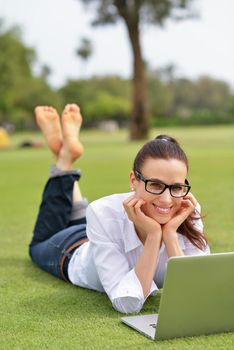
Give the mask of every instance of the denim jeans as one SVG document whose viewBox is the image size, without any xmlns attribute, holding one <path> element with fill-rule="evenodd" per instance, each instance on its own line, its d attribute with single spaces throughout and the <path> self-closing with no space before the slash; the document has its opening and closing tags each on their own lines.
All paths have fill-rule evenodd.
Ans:
<svg viewBox="0 0 234 350">
<path fill-rule="evenodd" d="M 71 221 L 71 215 L 73 204 L 73 200 L 72 199 L 74 182 L 80 179 L 80 175 L 78 172 L 74 171 L 60 176 L 50 178 L 45 186 L 39 211 L 35 226 L 32 240 L 29 247 L 29 253 L 33 261 L 43 270 L 55 276 L 64 280 L 69 281 L 67 271 L 69 262 L 73 252 L 82 243 L 87 240 L 86 229 L 86 218 L 84 217 Z"/>
</svg>

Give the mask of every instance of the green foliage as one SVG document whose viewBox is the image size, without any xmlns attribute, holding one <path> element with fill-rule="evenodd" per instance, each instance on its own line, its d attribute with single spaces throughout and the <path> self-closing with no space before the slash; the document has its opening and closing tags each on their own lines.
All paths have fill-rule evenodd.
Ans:
<svg viewBox="0 0 234 350">
<path fill-rule="evenodd" d="M 85 114 L 88 119 L 98 120 L 109 119 L 113 119 L 122 120 L 127 119 L 130 113 L 130 102 L 122 97 L 117 97 L 113 96 L 106 92 L 101 91 L 97 93 L 97 94 L 94 100 L 90 101 L 86 108 L 85 107 L 86 114 Z"/>
<path fill-rule="evenodd" d="M 122 17 L 130 23 L 131 22 L 150 23 L 159 25 L 163 25 L 166 19 L 169 17 L 179 20 L 192 15 L 191 4 L 194 1 L 190 0 L 180 0 L 176 1 L 170 0 L 135 0 L 131 1 L 115 0 L 81 0 L 86 6 L 91 4 L 92 8 L 95 6 L 96 17 L 93 21 L 94 25 L 112 24 L 117 22 L 119 19 L 119 17 Z"/>
<path fill-rule="evenodd" d="M 201 110 L 206 109 L 217 112 L 222 111 L 226 109 L 228 105 L 231 93 L 230 88 L 227 83 L 206 76 L 202 76 L 196 81 L 191 81 L 187 79 L 180 79 L 174 80 L 170 82 L 169 86 L 174 96 L 174 113 L 180 111 L 180 108 L 184 109 L 186 108 L 189 110 Z"/>
<path fill-rule="evenodd" d="M 148 75 L 148 94 L 149 98 L 150 108 L 151 115 L 158 116 L 166 116 L 170 114 L 171 114 L 173 107 L 174 97 L 173 93 L 168 85 L 163 83 L 162 82 L 157 75 Z"/>
<path fill-rule="evenodd" d="M 203 76 L 196 80 L 192 80 L 177 78 L 171 76 L 169 80 L 162 81 L 159 73 L 158 75 L 153 72 L 149 76 L 149 88 L 148 86 L 150 100 L 152 120 L 152 125 L 157 126 L 161 125 L 170 126 L 202 125 L 221 124 L 227 124 L 234 123 L 233 102 L 233 96 L 230 88 L 227 83 L 207 76 Z"/>
<path fill-rule="evenodd" d="M 64 87 L 60 89 L 60 93 L 63 99 L 64 104 L 68 103 L 72 101 L 78 104 L 81 108 L 82 113 L 84 116 L 84 122 L 89 121 L 87 122 L 105 119 L 116 119 L 120 121 L 128 118 L 130 111 L 130 105 L 131 87 L 129 81 L 115 76 L 113 76 L 100 78 L 94 77 L 88 80 L 73 81 L 69 81 Z"/>
<path fill-rule="evenodd" d="M 228 112 L 232 115 L 234 115 L 234 95 L 232 95 L 229 100 L 228 108 Z"/>
<path fill-rule="evenodd" d="M 33 113 L 35 105 L 54 105 L 60 113 L 66 103 L 76 103 L 80 105 L 86 126 L 93 125 L 97 121 L 105 119 L 113 119 L 125 125 L 129 122 L 132 99 L 132 83 L 130 79 L 121 78 L 117 76 L 95 77 L 84 80 L 70 80 L 61 88 L 56 91 L 50 87 L 47 81 L 51 69 L 44 65 L 39 76 L 33 74 L 32 66 L 36 61 L 36 54 L 34 50 L 25 46 L 22 40 L 19 28 L 13 28 L 5 30 L 0 25 L 0 124 L 7 121 L 15 124 L 18 129 L 35 128 Z M 201 77 L 197 80 L 181 79 L 175 77 L 175 68 L 172 64 L 154 72 L 149 69 L 147 73 L 148 79 L 148 91 L 151 119 L 151 125 L 157 126 L 162 125 L 203 125 L 234 123 L 234 97 L 230 87 L 225 82 L 205 76 Z"/>
<path fill-rule="evenodd" d="M 25 46 L 22 41 L 19 28 L 16 27 L 6 30 L 0 27 L 0 104 L 0 122 L 12 122 L 19 128 L 32 127 L 34 124 L 33 111 L 35 106 L 39 104 L 50 104 L 60 107 L 59 94 L 51 89 L 46 80 L 47 77 L 50 71 L 49 67 L 45 66 L 42 67 L 42 73 L 40 77 L 35 77 L 32 72 L 32 66 L 36 60 L 36 54 L 34 50 Z"/>
<path fill-rule="evenodd" d="M 26 48 L 21 42 L 19 28 L 13 28 L 9 30 L 4 32 L 0 32 L 0 53 L 1 51 L 0 60 L 0 94 L 1 98 L 0 105 L 2 113 L 9 113 L 12 111 L 15 101 L 16 96 L 18 92 L 22 87 L 24 81 L 32 78 L 30 66 L 33 62 L 35 58 L 35 54 L 34 50 Z"/>
<path fill-rule="evenodd" d="M 134 0 L 129 1 L 125 0 L 80 0 L 86 5 L 94 5 L 91 9 L 95 8 L 96 17 L 91 24 L 96 25 L 115 24 L 121 17 L 126 27 L 131 48 L 133 55 L 133 80 L 132 78 L 133 91 L 132 108 L 130 128 L 130 140 L 141 140 L 148 137 L 149 129 L 149 114 L 147 106 L 147 84 L 145 72 L 146 69 L 141 46 L 140 37 L 141 29 L 143 24 L 150 23 L 155 25 L 162 26 L 168 18 L 180 20 L 187 18 L 191 15 L 190 6 L 193 0 Z"/>
<path fill-rule="evenodd" d="M 93 52 L 92 42 L 87 38 L 82 38 L 80 45 L 76 52 L 78 56 L 79 56 L 85 61 L 89 59 Z"/>
<path fill-rule="evenodd" d="M 164 117 L 166 116 L 159 116 L 152 119 L 152 127 L 160 127 L 164 126 L 167 127 L 171 127 L 175 126 L 182 127 L 200 125 L 207 125 L 230 124 L 234 124 L 234 114 L 230 114 L 223 112 L 216 113 L 208 110 L 203 110 L 195 112 L 191 112 L 191 114 L 187 114 L 187 110 L 183 116 L 183 114 L 170 116 Z"/>
</svg>

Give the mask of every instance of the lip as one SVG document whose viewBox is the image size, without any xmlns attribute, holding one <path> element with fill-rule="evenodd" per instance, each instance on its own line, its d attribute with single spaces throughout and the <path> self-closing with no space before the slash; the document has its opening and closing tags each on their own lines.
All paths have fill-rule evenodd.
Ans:
<svg viewBox="0 0 234 350">
<path fill-rule="evenodd" d="M 153 205 L 157 213 L 161 215 L 168 215 L 170 213 L 171 209 L 171 207 L 167 207 L 161 206 L 154 204 Z"/>
</svg>

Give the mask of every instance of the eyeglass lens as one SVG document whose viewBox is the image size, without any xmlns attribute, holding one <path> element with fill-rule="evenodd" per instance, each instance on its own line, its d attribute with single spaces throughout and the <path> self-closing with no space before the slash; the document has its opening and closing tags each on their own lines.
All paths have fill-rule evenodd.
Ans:
<svg viewBox="0 0 234 350">
<path fill-rule="evenodd" d="M 166 185 L 162 183 L 158 182 L 148 181 L 146 186 L 146 190 L 152 193 L 159 194 L 163 193 L 165 191 L 166 187 Z M 177 197 L 181 197 L 187 194 L 188 190 L 188 187 L 183 185 L 177 184 L 170 186 L 170 192 L 172 196 Z"/>
</svg>

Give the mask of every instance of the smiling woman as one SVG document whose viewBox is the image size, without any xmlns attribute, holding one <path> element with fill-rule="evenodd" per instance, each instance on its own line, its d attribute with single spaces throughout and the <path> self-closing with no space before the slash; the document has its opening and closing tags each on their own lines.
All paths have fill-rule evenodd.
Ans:
<svg viewBox="0 0 234 350">
<path fill-rule="evenodd" d="M 89 205 L 86 199 L 82 197 L 77 181 L 80 177 L 80 172 L 73 169 L 73 163 L 83 154 L 83 147 L 77 138 L 82 122 L 79 106 L 67 104 L 60 120 L 58 113 L 51 107 L 37 107 L 35 111 L 37 122 L 46 139 L 48 146 L 57 159 L 56 166 L 51 168 L 50 176 L 43 193 L 43 197 L 30 246 L 30 254 L 33 261 L 41 268 L 59 278 L 78 286 L 106 292 L 114 308 L 122 313 L 139 312 L 148 296 L 155 295 L 162 286 L 169 256 L 209 254 L 209 248 L 203 232 L 199 206 L 196 199 L 190 192 L 190 186 L 187 179 L 188 171 L 188 159 L 175 139 L 163 134 L 145 144 L 136 156 L 133 168 L 130 172 L 130 186 L 134 192 L 115 194 L 96 200 Z"/>
<path fill-rule="evenodd" d="M 152 204 L 154 208 L 155 215 L 158 214 L 159 216 L 156 220 L 163 224 L 168 220 L 174 216 L 177 211 L 179 206 L 181 212 L 188 203 L 185 201 L 189 198 L 196 207 L 197 202 L 192 194 L 188 194 L 191 188 L 187 179 L 186 180 L 189 166 L 187 157 L 175 139 L 166 135 L 160 135 L 155 139 L 146 143 L 138 153 L 135 159 L 131 176 L 131 181 L 137 184 L 140 180 L 145 183 L 145 187 L 141 194 L 141 198 L 147 195 L 148 201 L 152 200 Z M 200 219 L 199 211 L 195 210 L 193 214 L 189 215 L 181 223 L 179 230 L 184 235 L 195 245 L 203 251 L 207 242 L 205 237 L 194 225 L 194 221 Z M 149 174 L 147 180 L 142 174 L 142 172 Z M 156 195 L 154 197 L 147 194 L 147 192 Z M 152 206 L 149 205 L 149 213 L 152 209 Z M 168 187 L 169 193 L 165 192 Z M 168 182 L 165 185 L 164 181 Z"/>
</svg>

